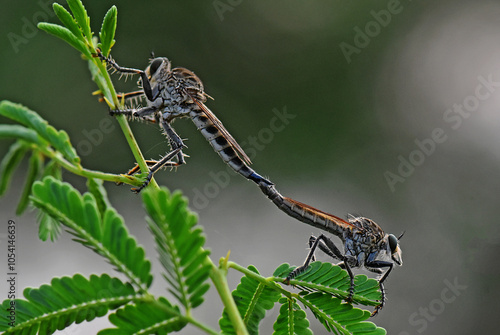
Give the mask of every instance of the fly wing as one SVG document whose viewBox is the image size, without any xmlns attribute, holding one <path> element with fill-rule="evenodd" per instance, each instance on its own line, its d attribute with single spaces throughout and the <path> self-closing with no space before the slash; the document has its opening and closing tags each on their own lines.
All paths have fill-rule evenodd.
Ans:
<svg viewBox="0 0 500 335">
<path fill-rule="evenodd" d="M 344 229 L 351 229 L 355 228 L 359 230 L 365 230 L 336 216 L 322 211 L 306 204 L 297 201 L 287 197 L 282 197 L 288 201 L 295 206 L 299 207 L 304 211 L 308 212 L 308 214 L 316 215 L 317 216 L 330 221 Z"/>
<path fill-rule="evenodd" d="M 211 112 L 209 108 L 192 96 L 190 95 L 192 99 L 200 108 L 204 112 L 207 117 L 214 125 L 223 135 L 225 139 L 229 142 L 231 146 L 236 152 L 240 154 L 247 164 L 251 164 L 252 163 L 250 159 L 236 141 L 229 133 L 225 128 L 220 120 Z"/>
</svg>

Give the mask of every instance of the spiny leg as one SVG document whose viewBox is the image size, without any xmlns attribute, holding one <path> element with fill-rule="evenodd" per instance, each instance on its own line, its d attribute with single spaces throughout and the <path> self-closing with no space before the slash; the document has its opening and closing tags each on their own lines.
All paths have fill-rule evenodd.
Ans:
<svg viewBox="0 0 500 335">
<path fill-rule="evenodd" d="M 171 126 L 168 120 L 162 119 L 161 122 L 161 126 L 164 131 L 165 135 L 168 137 L 170 145 L 173 150 L 180 149 L 181 151 L 178 153 L 177 158 L 178 165 L 185 164 L 184 156 L 183 152 L 182 154 L 182 148 L 186 147 L 180 137 Z"/>
<path fill-rule="evenodd" d="M 142 90 L 138 90 L 140 91 L 136 91 L 130 92 L 117 94 L 117 98 L 126 100 L 129 99 L 135 99 L 145 94 L 144 93 Z"/>
<path fill-rule="evenodd" d="M 342 260 L 345 268 L 349 275 L 350 279 L 350 283 L 349 294 L 346 300 L 351 303 L 354 292 L 354 276 L 348 264 L 348 258 L 340 252 L 340 251 L 335 245 L 333 241 L 325 236 L 326 235 L 321 234 L 318 238 L 311 236 L 309 241 L 310 249 L 309 253 L 303 265 L 298 267 L 294 270 L 287 276 L 285 280 L 287 283 L 299 274 L 305 271 L 310 264 L 315 258 L 314 254 L 317 247 L 328 255 L 334 258 Z"/>
<path fill-rule="evenodd" d="M 111 116 L 120 115 L 131 116 L 138 117 L 142 117 L 144 120 L 148 115 L 152 114 L 157 111 L 157 107 L 148 106 L 150 107 L 145 107 L 137 109 L 133 108 L 134 109 L 113 110 L 110 110 L 109 112 Z"/>
<path fill-rule="evenodd" d="M 379 285 L 381 292 L 381 303 L 374 308 L 376 309 L 372 312 L 371 317 L 375 316 L 384 306 L 386 298 L 385 295 L 385 290 L 383 284 L 383 283 L 387 278 L 393 267 L 393 263 L 385 261 L 371 261 L 365 263 L 366 268 L 371 271 L 376 273 L 380 273 L 380 269 L 385 267 L 389 268 L 379 281 Z"/>
<path fill-rule="evenodd" d="M 159 92 L 157 86 L 155 86 L 154 93 L 151 87 L 149 80 L 145 71 L 137 69 L 131 68 L 122 67 L 117 64 L 111 57 L 106 57 L 102 54 L 100 50 L 97 50 L 97 56 L 111 66 L 112 68 L 121 73 L 130 74 L 139 74 L 141 77 L 143 89 L 146 96 L 148 100 L 153 101 L 158 97 Z"/>
<path fill-rule="evenodd" d="M 130 169 L 127 173 L 127 175 L 133 175 L 139 172 L 140 168 L 138 164 L 136 163 L 134 167 Z M 176 167 L 180 165 L 178 162 L 172 161 L 168 161 L 170 162 L 166 162 L 163 166 L 164 168 L 171 167 L 171 168 Z M 156 160 L 145 160 L 145 161 L 149 168 L 150 167 L 151 167 L 158 163 L 158 161 Z M 122 185 L 123 183 L 124 182 L 119 182 L 115 184 L 118 185 Z"/>
<path fill-rule="evenodd" d="M 169 163 L 171 159 L 177 155 L 181 150 L 181 148 L 180 148 L 173 150 L 168 154 L 165 156 L 160 160 L 156 162 L 156 164 L 151 167 L 145 181 L 140 187 L 136 188 L 132 188 L 132 192 L 138 193 L 145 187 L 149 184 L 154 174 L 158 170 L 162 168 L 165 164 Z"/>
<path fill-rule="evenodd" d="M 144 91 L 140 90 L 138 91 L 129 92 L 123 93 L 118 93 L 117 96 L 118 100 L 131 100 L 135 99 L 135 100 L 139 99 L 143 94 L 144 96 Z M 100 95 L 99 102 L 101 102 L 105 101 L 103 92 L 102 94 L 101 92 Z"/>
</svg>

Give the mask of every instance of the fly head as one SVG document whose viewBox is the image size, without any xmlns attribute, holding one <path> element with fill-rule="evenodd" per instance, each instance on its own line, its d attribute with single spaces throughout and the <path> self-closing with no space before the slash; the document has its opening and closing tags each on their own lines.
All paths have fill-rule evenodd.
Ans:
<svg viewBox="0 0 500 335">
<path fill-rule="evenodd" d="M 404 233 L 397 237 L 392 234 L 388 234 L 386 237 L 386 241 L 387 253 L 391 258 L 397 265 L 401 266 L 403 262 L 402 259 L 402 251 L 399 245 L 399 241 L 403 235 Z"/>
</svg>

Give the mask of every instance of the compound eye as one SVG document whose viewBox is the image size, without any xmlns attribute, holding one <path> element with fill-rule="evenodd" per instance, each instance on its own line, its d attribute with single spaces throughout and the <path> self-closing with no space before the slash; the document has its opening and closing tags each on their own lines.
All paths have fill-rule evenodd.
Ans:
<svg viewBox="0 0 500 335">
<path fill-rule="evenodd" d="M 393 253 L 397 250 L 398 244 L 398 240 L 393 234 L 389 234 L 388 239 L 389 245 L 391 252 L 392 253 Z"/>
<path fill-rule="evenodd" d="M 152 76 L 157 72 L 158 68 L 162 65 L 163 61 L 161 58 L 157 58 L 152 61 L 150 66 L 149 68 L 150 76 Z"/>
</svg>

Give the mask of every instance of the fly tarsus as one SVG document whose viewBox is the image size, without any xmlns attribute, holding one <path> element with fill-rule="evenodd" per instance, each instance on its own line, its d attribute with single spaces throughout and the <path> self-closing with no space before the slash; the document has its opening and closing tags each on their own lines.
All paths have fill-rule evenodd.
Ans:
<svg viewBox="0 0 500 335">
<path fill-rule="evenodd" d="M 135 109 L 131 109 L 117 110 L 110 109 L 109 111 L 109 115 L 114 116 L 118 115 L 133 116 L 135 112 Z"/>
<path fill-rule="evenodd" d="M 134 109 L 136 108 L 128 109 L 110 109 L 109 112 L 110 116 L 121 115 L 137 117 L 144 119 L 145 119 L 149 116 L 157 111 L 157 107 L 142 107 L 144 108 Z"/>
<path fill-rule="evenodd" d="M 303 265 L 296 268 L 286 277 L 285 282 L 287 284 L 289 284 L 290 280 L 306 270 L 309 266 L 311 262 L 315 260 L 315 252 L 318 248 L 325 253 L 335 259 L 339 259 L 343 262 L 340 264 L 348 273 L 350 281 L 350 285 L 347 298 L 345 300 L 350 304 L 353 300 L 354 290 L 355 286 L 354 281 L 354 276 L 350 267 L 349 264 L 350 259 L 341 253 L 339 249 L 335 245 L 333 241 L 324 235 L 322 233 L 319 237 L 311 236 L 309 240 L 309 244 L 310 250 Z"/>
<path fill-rule="evenodd" d="M 380 310 L 384 307 L 386 298 L 385 296 L 385 292 L 384 287 L 382 282 L 379 282 L 380 289 L 381 293 L 381 297 L 380 304 L 376 306 L 374 310 L 370 316 L 373 317 L 377 315 Z"/>
<path fill-rule="evenodd" d="M 304 265 L 297 267 L 291 272 L 288 275 L 285 279 L 285 284 L 290 285 L 290 280 L 291 280 L 297 276 L 305 271 L 309 266 L 309 264 L 305 265 L 304 263 Z"/>
<path fill-rule="evenodd" d="M 139 187 L 130 189 L 135 193 L 138 193 L 150 183 L 154 174 L 160 169 L 166 166 L 166 165 L 171 166 L 171 164 L 175 164 L 175 162 L 172 162 L 171 159 L 176 156 L 180 153 L 182 156 L 182 148 L 178 148 L 173 150 L 161 159 L 154 164 L 149 170 L 148 174 L 145 179 L 144 183 Z M 177 166 L 178 165 L 182 164 L 184 162 L 178 162 Z"/>
</svg>

